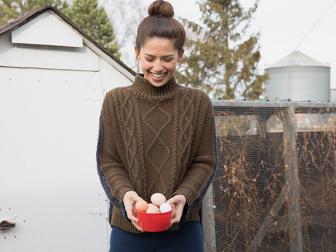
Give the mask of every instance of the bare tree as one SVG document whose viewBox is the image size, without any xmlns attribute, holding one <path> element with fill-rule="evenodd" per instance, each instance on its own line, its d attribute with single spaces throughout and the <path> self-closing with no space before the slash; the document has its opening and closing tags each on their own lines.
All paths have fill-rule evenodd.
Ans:
<svg viewBox="0 0 336 252">
<path fill-rule="evenodd" d="M 100 2 L 105 8 L 112 22 L 114 29 L 120 48 L 121 54 L 122 54 L 121 59 L 133 69 L 137 71 L 137 63 L 133 51 L 135 43 L 137 28 L 138 25 L 141 21 L 146 15 L 146 9 L 144 3 L 140 0 L 101 0 Z"/>
</svg>

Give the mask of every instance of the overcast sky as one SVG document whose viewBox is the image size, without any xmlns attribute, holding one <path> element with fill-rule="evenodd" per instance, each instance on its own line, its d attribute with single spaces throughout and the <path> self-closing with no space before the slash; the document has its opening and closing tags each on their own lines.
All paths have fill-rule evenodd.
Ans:
<svg viewBox="0 0 336 252">
<path fill-rule="evenodd" d="M 274 63 L 296 49 L 297 49 L 323 63 L 327 63 L 331 66 L 332 72 L 332 86 L 336 88 L 335 77 L 334 79 L 336 64 L 336 30 L 334 27 L 336 23 L 336 0 L 261 0 L 252 25 L 254 30 L 259 31 L 261 35 L 260 42 L 262 57 L 260 66 L 264 68 Z M 184 17 L 197 22 L 200 18 L 199 11 L 195 0 L 169 0 L 174 7 L 176 16 Z M 254 2 L 253 0 L 243 0 L 242 3 L 247 6 Z M 150 0 L 142 0 L 147 5 L 153 1 Z M 298 49 L 297 47 L 299 43 L 304 38 Z"/>
</svg>

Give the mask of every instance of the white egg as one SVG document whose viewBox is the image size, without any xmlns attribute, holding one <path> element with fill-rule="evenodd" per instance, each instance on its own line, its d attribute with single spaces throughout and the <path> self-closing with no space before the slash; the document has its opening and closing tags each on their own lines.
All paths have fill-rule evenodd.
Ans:
<svg viewBox="0 0 336 252">
<path fill-rule="evenodd" d="M 161 213 L 165 213 L 171 211 L 172 209 L 171 205 L 168 203 L 162 203 L 160 206 L 160 211 Z"/>
<path fill-rule="evenodd" d="M 151 197 L 151 202 L 155 205 L 159 207 L 161 204 L 166 202 L 166 199 L 164 195 L 160 193 L 154 193 Z"/>
</svg>

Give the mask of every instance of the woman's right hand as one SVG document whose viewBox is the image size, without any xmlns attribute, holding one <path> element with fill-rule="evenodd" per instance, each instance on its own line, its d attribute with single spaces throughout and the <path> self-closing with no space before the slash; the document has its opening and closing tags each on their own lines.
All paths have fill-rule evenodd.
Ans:
<svg viewBox="0 0 336 252">
<path fill-rule="evenodd" d="M 127 215 L 127 217 L 132 223 L 139 231 L 143 232 L 143 231 L 139 225 L 138 220 L 138 218 L 134 215 L 135 205 L 137 201 L 144 200 L 142 198 L 138 196 L 138 194 L 134 191 L 129 191 L 127 192 L 126 192 L 123 198 L 123 201 Z"/>
</svg>

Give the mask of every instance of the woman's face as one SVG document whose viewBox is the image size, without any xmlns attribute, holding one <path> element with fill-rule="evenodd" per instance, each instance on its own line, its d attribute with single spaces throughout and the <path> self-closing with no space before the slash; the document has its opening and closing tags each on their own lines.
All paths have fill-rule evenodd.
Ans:
<svg viewBox="0 0 336 252">
<path fill-rule="evenodd" d="M 178 51 L 178 50 L 174 48 L 174 40 L 169 39 L 165 38 L 154 37 L 152 38 L 148 38 L 140 49 L 136 47 L 135 51 L 145 78 L 153 85 L 157 87 L 163 86 L 169 80 L 172 78 L 176 70 L 177 63 L 181 63 L 183 55 L 183 50 Z"/>
</svg>

